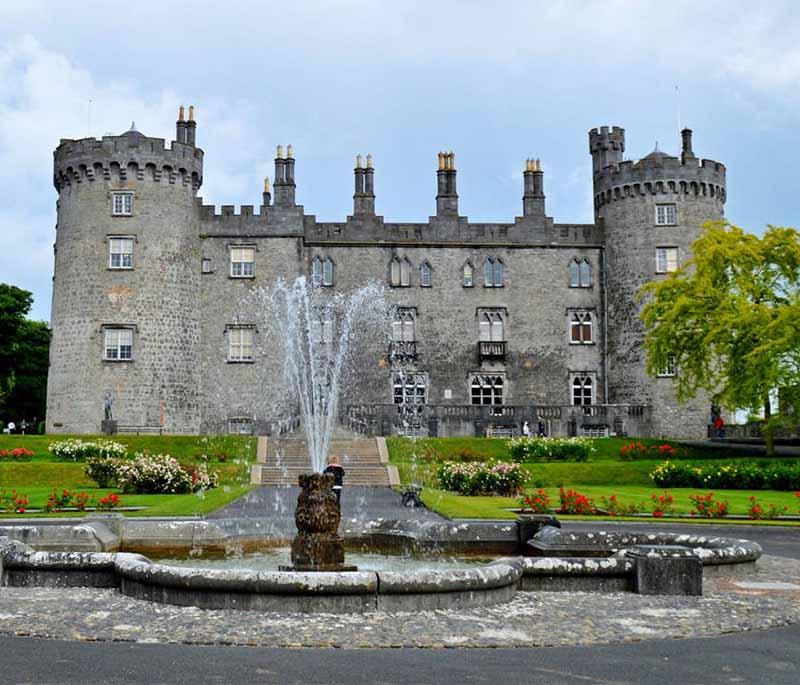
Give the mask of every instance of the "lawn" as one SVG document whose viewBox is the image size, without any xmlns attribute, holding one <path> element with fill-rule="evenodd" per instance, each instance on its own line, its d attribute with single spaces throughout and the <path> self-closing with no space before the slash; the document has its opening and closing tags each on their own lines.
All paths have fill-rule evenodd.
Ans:
<svg viewBox="0 0 800 685">
<path fill-rule="evenodd" d="M 222 507 L 249 491 L 249 466 L 255 458 L 256 438 L 237 436 L 138 436 L 114 436 L 115 441 L 126 445 L 130 454 L 137 452 L 165 453 L 173 456 L 186 466 L 206 461 L 210 471 L 218 471 L 220 478 L 219 487 L 195 494 L 155 495 L 120 494 L 123 506 L 146 507 L 141 511 L 125 513 L 132 516 L 168 516 L 201 515 Z M 0 436 L 0 450 L 25 447 L 36 453 L 31 462 L 0 462 L 0 490 L 9 493 L 14 490 L 29 497 L 29 508 L 42 508 L 53 489 L 87 493 L 94 501 L 115 490 L 96 488 L 94 483 L 85 476 L 83 463 L 57 459 L 48 450 L 49 444 L 67 436 Z M 104 436 L 69 436 L 91 441 Z M 77 515 L 72 514 L 51 514 L 52 516 Z M 207 459 L 201 461 L 201 455 L 206 455 Z M 7 513 L 0 515 L 11 516 L 16 514 Z"/>
<path fill-rule="evenodd" d="M 463 496 L 450 492 L 432 488 L 425 488 L 422 497 L 427 506 L 442 514 L 451 518 L 473 518 L 514 519 L 517 515 L 508 509 L 519 507 L 519 498 L 488 496 Z M 733 490 L 718 490 L 713 492 L 717 500 L 729 502 L 730 514 L 746 515 L 750 504 L 749 497 L 754 495 L 762 505 L 789 506 L 788 515 L 799 515 L 800 502 L 793 492 Z M 619 501 L 623 503 L 641 502 L 648 505 L 646 511 L 650 511 L 650 496 L 654 493 L 661 494 L 665 491 L 652 487 L 618 487 L 569 485 L 595 500 L 595 504 L 599 506 L 601 496 L 610 496 L 615 493 Z M 674 504 L 677 514 L 688 514 L 692 507 L 688 497 L 699 492 L 706 492 L 687 488 L 675 488 L 668 491 L 674 498 Z M 558 488 L 545 488 L 551 499 L 551 503 L 554 508 L 559 505 L 559 495 Z M 593 519 L 598 517 L 565 517 L 570 518 Z"/>
<path fill-rule="evenodd" d="M 429 507 L 447 516 L 455 518 L 514 518 L 515 514 L 507 510 L 519 506 L 519 499 L 491 496 L 469 497 L 439 489 L 437 474 L 439 464 L 449 459 L 456 461 L 477 459 L 511 461 L 507 440 L 480 438 L 429 438 L 425 439 L 389 438 L 387 442 L 391 462 L 396 466 L 402 483 L 416 483 L 425 486 L 423 498 Z M 644 502 L 649 505 L 651 494 L 664 492 L 653 484 L 649 474 L 665 459 L 626 461 L 620 460 L 620 448 L 634 439 L 601 438 L 593 441 L 595 449 L 587 462 L 543 462 L 523 463 L 528 490 L 541 487 L 547 489 L 554 507 L 558 505 L 558 487 L 574 488 L 599 502 L 601 497 L 615 494 L 622 503 Z M 748 498 L 753 494 L 762 505 L 774 504 L 791 508 L 787 513 L 797 515 L 800 502 L 793 492 L 732 490 L 715 491 L 717 499 L 729 501 L 730 514 L 746 514 L 750 503 Z M 725 453 L 719 448 L 687 448 L 682 455 L 699 466 L 724 456 L 733 461 L 745 460 L 749 463 L 769 463 L 777 460 L 757 456 L 747 457 L 739 453 Z M 688 495 L 708 492 L 705 489 L 670 489 L 678 513 L 689 513 L 691 506 Z M 660 440 L 636 440 L 649 445 L 670 444 L 677 447 L 679 442 Z"/>
</svg>

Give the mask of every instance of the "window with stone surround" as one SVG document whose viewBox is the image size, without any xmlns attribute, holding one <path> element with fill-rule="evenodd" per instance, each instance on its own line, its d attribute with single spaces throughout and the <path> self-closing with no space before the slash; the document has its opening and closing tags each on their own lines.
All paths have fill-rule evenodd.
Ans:
<svg viewBox="0 0 800 685">
<path fill-rule="evenodd" d="M 233 278 L 254 278 L 255 247 L 251 246 L 230 246 L 230 276 Z"/>
<path fill-rule="evenodd" d="M 395 311 L 394 318 L 392 325 L 392 342 L 412 342 L 416 341 L 416 309 L 412 307 L 397 307 Z"/>
<path fill-rule="evenodd" d="M 133 361 L 133 328 L 129 327 L 115 326 L 109 326 L 104 328 L 104 349 L 103 358 L 107 361 Z"/>
<path fill-rule="evenodd" d="M 410 286 L 411 262 L 406 258 L 401 259 L 395 256 L 390 263 L 390 285 L 393 287 L 406 287 Z"/>
<path fill-rule="evenodd" d="M 479 310 L 479 340 L 482 342 L 503 342 L 506 340 L 505 335 L 505 327 L 504 310 L 499 309 Z"/>
<path fill-rule="evenodd" d="M 235 435 L 253 435 L 253 420 L 249 417 L 233 417 L 228 419 L 228 433 Z"/>
<path fill-rule="evenodd" d="M 503 287 L 503 262 L 498 258 L 487 257 L 484 262 L 484 287 Z"/>
<path fill-rule="evenodd" d="M 133 269 L 133 261 L 134 245 L 135 239 L 131 236 L 113 236 L 108 238 L 109 252 L 109 258 L 108 267 L 111 269 Z"/>
<path fill-rule="evenodd" d="M 579 311 L 571 310 L 569 316 L 570 338 L 569 337 L 570 344 L 589 344 L 593 343 L 593 322 L 592 313 L 588 311 Z"/>
<path fill-rule="evenodd" d="M 332 307 L 323 307 L 315 316 L 310 323 L 311 329 L 310 328 L 311 341 L 315 343 L 321 343 L 328 344 L 332 343 L 334 339 L 335 323 L 334 311 Z"/>
<path fill-rule="evenodd" d="M 502 374 L 474 374 L 471 379 L 470 387 L 471 405 L 503 405 L 504 383 L 504 378 Z"/>
<path fill-rule="evenodd" d="M 571 402 L 573 406 L 579 406 L 592 405 L 594 402 L 594 381 L 592 376 L 588 374 L 576 374 L 572 377 L 571 384 Z"/>
<path fill-rule="evenodd" d="M 474 270 L 473 266 L 470 262 L 466 262 L 463 266 L 462 273 L 462 281 L 463 287 L 473 287 L 474 283 Z"/>
<path fill-rule="evenodd" d="M 329 257 L 322 258 L 317 255 L 312 262 L 312 283 L 315 285 L 321 285 L 326 287 L 330 287 L 334 285 L 335 266 L 333 260 Z"/>
<path fill-rule="evenodd" d="M 577 288 L 588 288 L 592 286 L 592 267 L 590 261 L 586 258 L 581 259 L 577 258 L 573 258 L 570 262 L 569 267 L 570 287 Z"/>
<path fill-rule="evenodd" d="M 425 373 L 411 372 L 397 372 L 392 375 L 393 397 L 394 404 L 408 406 L 421 406 L 426 404 L 427 392 L 427 379 Z"/>
<path fill-rule="evenodd" d="M 657 377 L 672 377 L 676 376 L 676 359 L 674 355 L 669 355 L 667 359 L 666 365 L 661 369 L 660 368 L 657 374 Z"/>
<path fill-rule="evenodd" d="M 227 361 L 232 362 L 252 362 L 254 359 L 254 327 L 234 325 L 228 327 L 227 331 L 228 339 L 228 354 Z"/>
<path fill-rule="evenodd" d="M 667 204 L 656 204 L 655 209 L 655 224 L 660 226 L 671 225 L 677 225 L 677 209 L 676 204 L 672 203 Z"/>
<path fill-rule="evenodd" d="M 208 274 L 213 273 L 212 259 L 208 258 L 202 258 L 201 263 L 201 272 L 204 274 Z"/>
<path fill-rule="evenodd" d="M 133 213 L 133 192 L 111 192 L 112 210 L 112 216 L 131 216 Z"/>
<path fill-rule="evenodd" d="M 656 247 L 656 273 L 669 273 L 677 271 L 678 267 L 678 247 Z"/>
<path fill-rule="evenodd" d="M 432 287 L 432 268 L 430 264 L 425 260 L 420 267 L 420 287 Z"/>
</svg>

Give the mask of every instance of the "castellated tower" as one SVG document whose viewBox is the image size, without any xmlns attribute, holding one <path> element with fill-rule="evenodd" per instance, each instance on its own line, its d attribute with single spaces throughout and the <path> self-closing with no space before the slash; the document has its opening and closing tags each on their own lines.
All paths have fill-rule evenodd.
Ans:
<svg viewBox="0 0 800 685">
<path fill-rule="evenodd" d="M 724 165 L 714 161 L 696 159 L 692 149 L 692 131 L 682 130 L 682 149 L 680 159 L 656 150 L 637 162 L 623 160 L 625 129 L 603 127 L 588 132 L 593 168 L 595 218 L 605 231 L 605 268 L 607 320 L 607 363 L 608 403 L 650 404 L 652 408 L 652 431 L 655 436 L 696 437 L 705 434 L 710 408 L 708 397 L 701 396 L 683 405 L 676 401 L 673 390 L 673 377 L 681 368 L 667 367 L 659 377 L 651 378 L 645 373 L 646 352 L 643 346 L 645 331 L 639 316 L 641 306 L 634 301 L 642 285 L 654 279 L 662 278 L 689 259 L 692 242 L 698 237 L 705 221 L 722 219 L 726 194 Z"/>
<path fill-rule="evenodd" d="M 168 147 L 163 139 L 145 137 L 133 127 L 123 135 L 61 141 L 54 154 L 54 183 L 58 194 L 54 281 L 51 323 L 53 332 L 48 383 L 47 432 L 99 432 L 104 413 L 104 398 L 109 391 L 113 399 L 113 414 L 118 423 L 175 433 L 198 433 L 200 424 L 198 354 L 200 330 L 199 315 L 200 278 L 197 211 L 195 195 L 202 182 L 203 151 L 195 147 L 196 126 L 191 107 L 187 119 L 181 107 L 175 139 Z"/>
</svg>

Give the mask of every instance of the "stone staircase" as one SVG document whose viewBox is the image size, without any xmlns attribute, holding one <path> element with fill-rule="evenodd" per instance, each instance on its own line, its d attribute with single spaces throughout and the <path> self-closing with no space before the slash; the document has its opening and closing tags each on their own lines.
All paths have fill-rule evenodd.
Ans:
<svg viewBox="0 0 800 685">
<path fill-rule="evenodd" d="M 399 483 L 396 467 L 389 465 L 385 439 L 381 438 L 348 438 L 332 439 L 328 456 L 337 456 L 345 470 L 344 486 L 391 486 Z M 258 440 L 258 457 L 251 476 L 251 483 L 262 485 L 297 485 L 299 475 L 310 471 L 310 464 L 305 439 L 294 437 L 270 438 L 260 436 Z"/>
</svg>

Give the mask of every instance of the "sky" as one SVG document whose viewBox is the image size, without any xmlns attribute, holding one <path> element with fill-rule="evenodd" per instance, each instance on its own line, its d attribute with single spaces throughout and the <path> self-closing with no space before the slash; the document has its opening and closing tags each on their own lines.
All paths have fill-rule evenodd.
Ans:
<svg viewBox="0 0 800 685">
<path fill-rule="evenodd" d="M 800 180 L 795 161 L 800 135 L 800 4 L 793 2 L 595 0 L 536 2 L 325 0 L 286 3 L 148 0 L 125 4 L 93 1 L 1 0 L 0 5 L 0 280 L 34 292 L 33 318 L 49 320 L 57 198 L 52 183 L 52 153 L 60 139 L 123 133 L 133 122 L 145 135 L 173 139 L 178 104 L 196 105 L 197 144 L 205 150 L 204 183 L 200 193 L 207 204 L 259 204 L 264 175 L 272 176 L 276 144 L 294 145 L 298 202 L 321 220 L 341 220 L 352 211 L 352 170 L 356 153 L 374 155 L 376 210 L 390 221 L 425 221 L 435 210 L 437 151 L 455 150 L 461 213 L 474 221 L 510 221 L 521 213 L 522 173 L 527 156 L 542 159 L 548 213 L 558 222 L 592 222 L 591 167 L 587 131 L 599 125 L 619 125 L 626 129 L 626 158 L 639 159 L 656 146 L 675 155 L 679 150 L 679 124 L 693 129 L 695 154 L 727 164 L 727 218 L 757 233 L 767 224 L 796 226 Z"/>
</svg>

